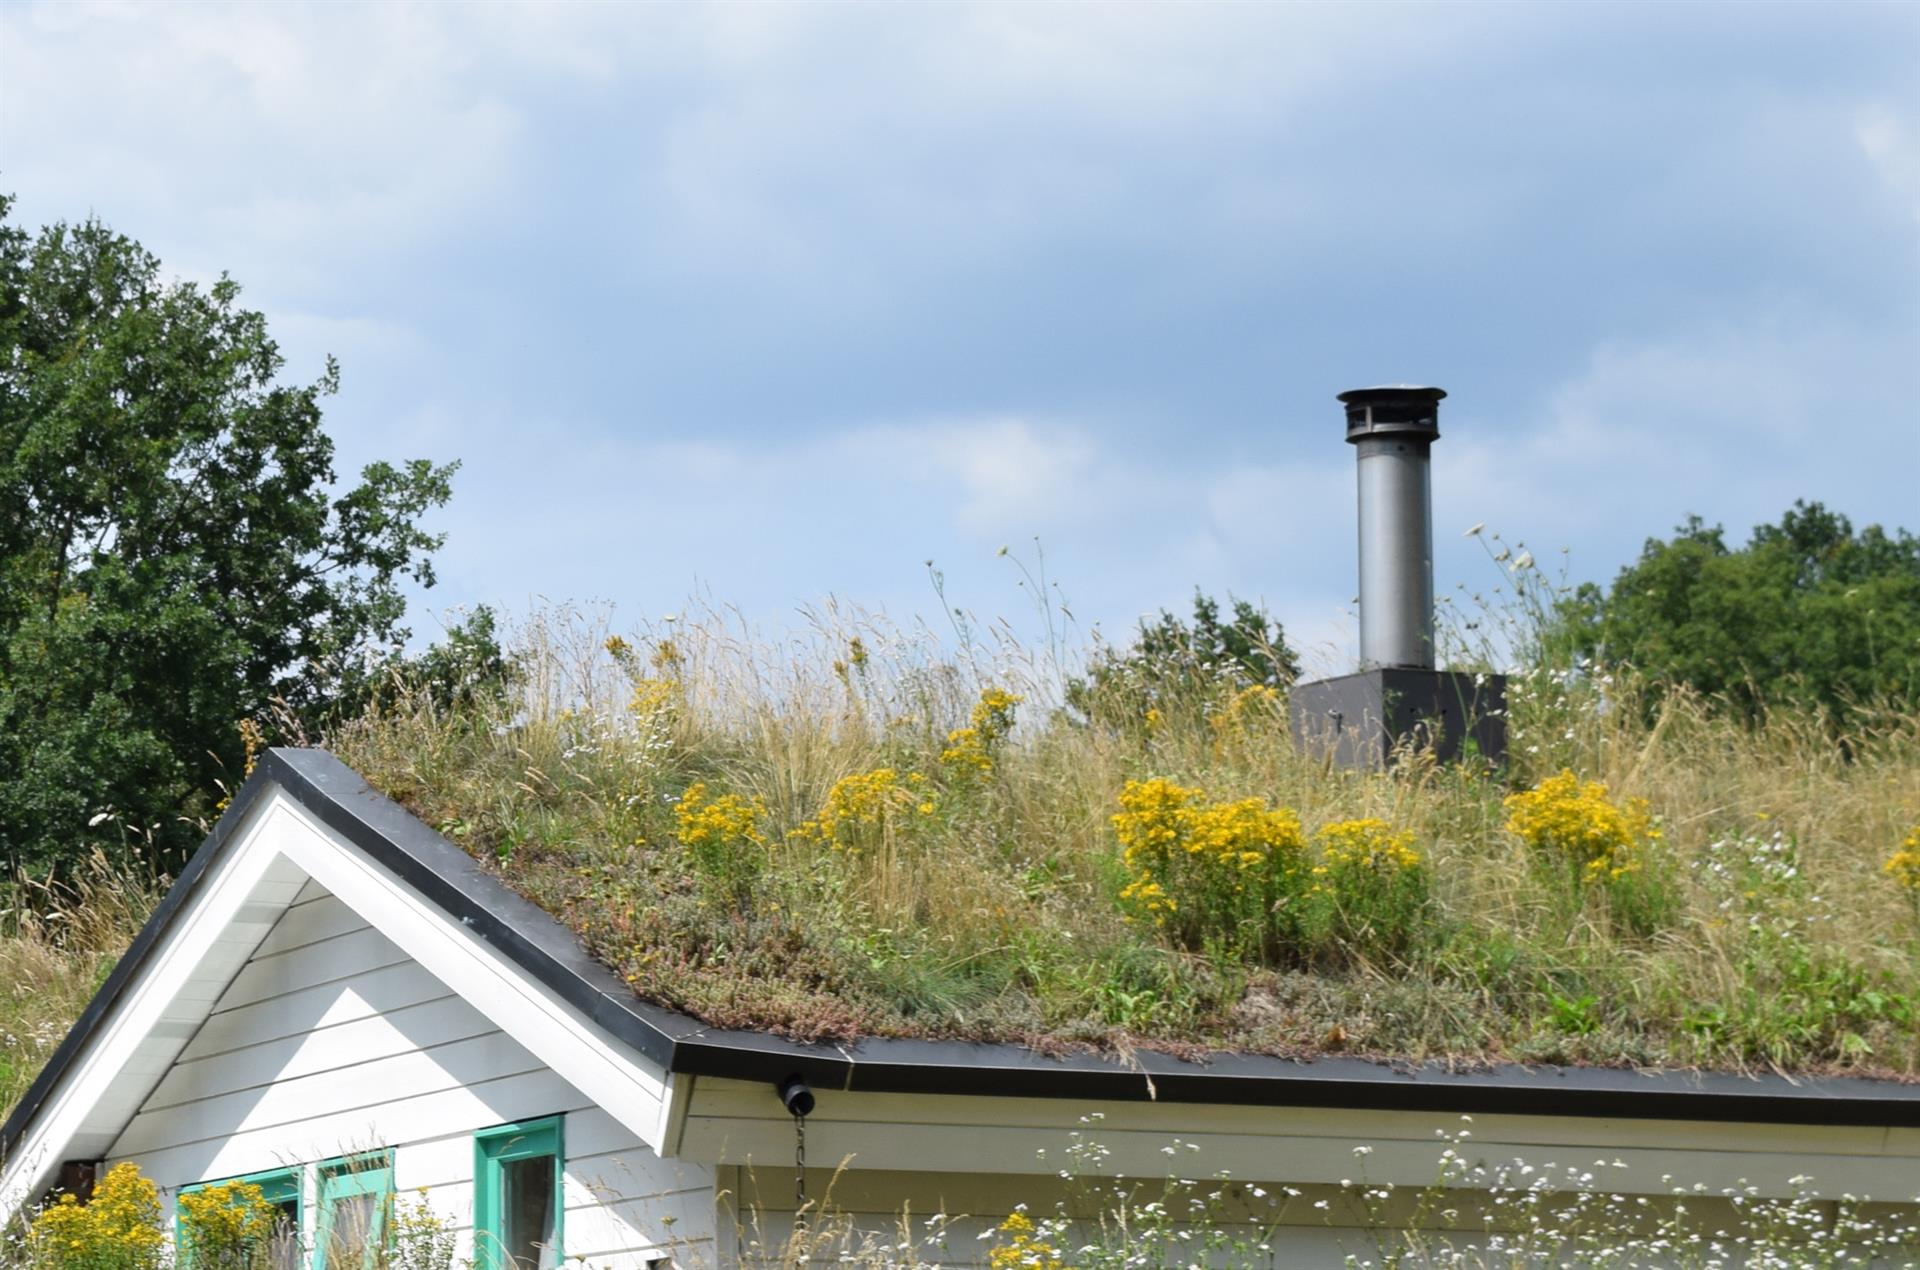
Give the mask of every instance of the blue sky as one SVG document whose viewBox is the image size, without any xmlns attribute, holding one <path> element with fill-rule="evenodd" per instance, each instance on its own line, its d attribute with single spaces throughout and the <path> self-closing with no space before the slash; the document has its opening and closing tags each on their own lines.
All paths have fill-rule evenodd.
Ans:
<svg viewBox="0 0 1920 1270">
<path fill-rule="evenodd" d="M 983 615 L 1029 619 L 1002 547 L 1041 543 L 1081 622 L 1114 630 L 1201 587 L 1265 600 L 1321 668 L 1340 669 L 1352 639 L 1353 483 L 1335 392 L 1382 381 L 1447 387 L 1434 475 L 1440 587 L 1498 580 L 1465 527 L 1483 521 L 1584 577 L 1605 577 L 1691 511 L 1743 533 L 1799 497 L 1824 499 L 1862 522 L 1920 525 L 1920 8 L 1832 3 L 1801 5 L 474 6 L 10 4 L 0 9 L 0 177 L 27 224 L 99 214 L 191 279 L 231 272 L 271 321 L 301 379 L 337 354 L 345 385 L 328 412 L 347 467 L 374 457 L 462 459 L 433 605 L 604 599 L 633 619 L 674 610 L 697 587 L 774 626 L 828 595 L 903 617 L 937 611 L 922 562 L 937 559 L 954 598 Z"/>
</svg>

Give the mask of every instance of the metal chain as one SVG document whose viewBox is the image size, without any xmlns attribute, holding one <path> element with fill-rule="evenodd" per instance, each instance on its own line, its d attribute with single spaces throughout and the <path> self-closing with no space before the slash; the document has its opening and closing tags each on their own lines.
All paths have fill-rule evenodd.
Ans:
<svg viewBox="0 0 1920 1270">
<path fill-rule="evenodd" d="M 795 1184 L 796 1224 L 804 1222 L 804 1211 L 806 1204 L 806 1192 L 805 1175 L 806 1163 L 805 1140 L 805 1117 L 797 1114 L 794 1118 L 796 1133 L 796 1169 Z"/>
</svg>

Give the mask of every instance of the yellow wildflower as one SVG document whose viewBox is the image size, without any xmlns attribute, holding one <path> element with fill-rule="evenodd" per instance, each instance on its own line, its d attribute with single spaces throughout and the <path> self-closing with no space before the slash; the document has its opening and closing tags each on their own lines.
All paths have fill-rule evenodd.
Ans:
<svg viewBox="0 0 1920 1270">
<path fill-rule="evenodd" d="M 1304 840 L 1298 815 L 1286 808 L 1273 808 L 1260 798 L 1210 803 L 1202 790 L 1157 778 L 1127 783 L 1118 798 L 1123 811 L 1111 817 L 1131 879 L 1119 895 L 1122 902 L 1150 917 L 1179 942 L 1197 947 L 1216 937 L 1252 938 L 1265 945 L 1277 938 L 1274 922 L 1303 873 Z"/>
<path fill-rule="evenodd" d="M 1581 782 L 1570 770 L 1564 770 L 1541 781 L 1534 789 L 1507 797 L 1504 804 L 1509 814 L 1507 827 L 1537 852 L 1562 858 L 1575 867 L 1585 882 L 1614 882 L 1640 868 L 1639 853 L 1662 836 L 1653 823 L 1645 799 L 1633 798 L 1616 805 L 1603 782 Z"/>
<path fill-rule="evenodd" d="M 1263 723 L 1271 723 L 1280 698 L 1279 689 L 1266 685 L 1255 684 L 1240 690 L 1209 718 L 1209 724 L 1215 734 L 1216 747 L 1224 747 L 1247 736 L 1252 729 Z"/>
<path fill-rule="evenodd" d="M 994 751 L 1010 732 L 1014 724 L 1015 708 L 1025 698 L 991 686 L 983 691 L 971 711 L 969 726 L 951 731 L 947 738 L 947 748 L 941 753 L 941 762 L 960 774 L 984 774 L 992 770 Z"/>
<path fill-rule="evenodd" d="M 790 837 L 831 847 L 836 850 L 858 850 L 866 839 L 885 833 L 895 812 L 918 806 L 923 801 L 891 766 L 843 777 L 832 786 L 818 814 L 792 831 Z"/>
<path fill-rule="evenodd" d="M 1316 836 L 1326 867 L 1356 866 L 1383 873 L 1390 873 L 1419 867 L 1422 857 L 1413 847 L 1413 833 L 1404 831 L 1396 832 L 1384 821 L 1372 817 L 1332 823 L 1323 827 Z"/>
<path fill-rule="evenodd" d="M 942 763 L 955 770 L 977 773 L 990 772 L 993 766 L 991 757 L 977 729 L 969 727 L 948 732 L 947 745 L 940 757 Z"/>
<path fill-rule="evenodd" d="M 245 1259 L 245 1254 L 266 1244 L 273 1234 L 280 1212 L 266 1202 L 260 1188 L 251 1182 L 228 1182 L 184 1193 L 179 1198 L 181 1244 L 209 1264 L 228 1264 Z"/>
<path fill-rule="evenodd" d="M 1907 890 L 1920 900 L 1920 825 L 1916 825 L 1903 841 L 1900 848 L 1885 863 L 1883 870 L 1897 885 Z"/>
<path fill-rule="evenodd" d="M 132 1162 L 115 1166 L 96 1185 L 89 1203 L 82 1205 L 69 1193 L 35 1219 L 30 1236 L 36 1245 L 60 1249 L 54 1264 L 109 1265 L 136 1270 L 160 1266 L 168 1241 L 156 1187 Z"/>
<path fill-rule="evenodd" d="M 696 782 L 685 791 L 676 808 L 679 840 L 688 847 L 721 847 L 738 843 L 765 846 L 767 840 L 758 827 L 767 815 L 765 804 L 757 797 L 749 800 L 732 793 L 709 798 L 705 782 Z"/>
<path fill-rule="evenodd" d="M 992 1270 L 1066 1270 L 1066 1264 L 1057 1248 L 1040 1236 L 1035 1225 L 1023 1210 L 1015 1210 L 998 1228 L 998 1234 L 1008 1237 L 989 1250 L 988 1267 Z"/>
<path fill-rule="evenodd" d="M 628 707 L 631 713 L 642 719 L 651 719 L 669 711 L 677 700 L 679 685 L 677 679 L 643 676 L 635 681 L 633 694 Z"/>
</svg>

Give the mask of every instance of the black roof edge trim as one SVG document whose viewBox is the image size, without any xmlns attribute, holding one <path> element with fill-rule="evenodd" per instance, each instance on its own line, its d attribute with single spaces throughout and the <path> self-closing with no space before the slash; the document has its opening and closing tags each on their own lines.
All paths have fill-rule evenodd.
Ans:
<svg viewBox="0 0 1920 1270">
<path fill-rule="evenodd" d="M 1814 1077 L 1507 1064 L 1456 1067 L 1340 1057 L 1301 1059 L 1223 1052 L 1195 1062 L 1143 1050 L 1126 1059 L 1082 1051 L 1052 1057 L 1018 1045 L 873 1037 L 846 1045 L 801 1043 L 765 1033 L 711 1028 L 686 1015 L 641 1001 L 554 917 L 513 892 L 468 855 L 322 749 L 270 749 L 0 1132 L 0 1160 L 11 1149 L 199 883 L 209 863 L 267 785 L 277 787 L 602 1029 L 669 1072 L 777 1083 L 797 1073 L 818 1090 L 952 1094 L 1414 1111 L 1920 1128 L 1920 1084 L 1854 1077 Z"/>
</svg>

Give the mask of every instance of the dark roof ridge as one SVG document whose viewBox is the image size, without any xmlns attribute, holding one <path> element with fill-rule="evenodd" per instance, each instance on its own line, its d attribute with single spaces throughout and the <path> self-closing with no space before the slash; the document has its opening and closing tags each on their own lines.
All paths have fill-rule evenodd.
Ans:
<svg viewBox="0 0 1920 1270">
<path fill-rule="evenodd" d="M 844 1045 L 803 1043 L 760 1032 L 712 1028 L 682 1013 L 640 1001 L 616 975 L 589 956 L 572 931 L 488 873 L 477 862 L 322 748 L 267 750 L 219 822 L 0 1131 L 0 1158 L 11 1148 L 143 963 L 246 811 L 269 785 L 277 785 L 317 817 L 609 1033 L 670 1072 L 776 1082 L 796 1073 L 820 1089 L 1481 1113 L 1920 1128 L 1920 1085 L 1874 1078 L 1507 1064 L 1461 1070 L 1440 1062 L 1396 1063 L 1342 1056 L 1299 1059 L 1223 1051 L 1196 1061 L 1148 1050 L 1121 1057 L 1083 1051 L 1053 1057 L 1015 1044 L 872 1037 Z"/>
</svg>

